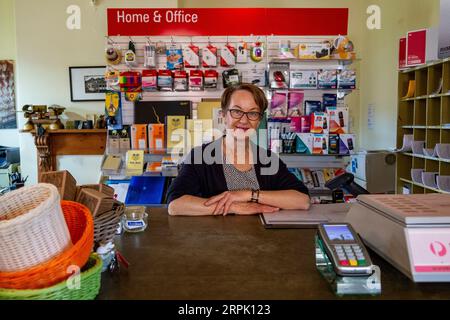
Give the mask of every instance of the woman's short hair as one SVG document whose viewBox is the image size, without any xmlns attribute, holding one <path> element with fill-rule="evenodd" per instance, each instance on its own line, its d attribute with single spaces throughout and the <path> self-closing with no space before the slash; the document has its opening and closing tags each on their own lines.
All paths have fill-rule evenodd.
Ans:
<svg viewBox="0 0 450 320">
<path fill-rule="evenodd" d="M 227 112 L 227 110 L 231 101 L 232 96 L 236 91 L 243 90 L 251 93 L 256 103 L 259 106 L 261 114 L 265 112 L 268 106 L 268 101 L 263 90 L 256 86 L 252 84 L 239 84 L 241 85 L 232 86 L 227 88 L 222 95 L 221 102 L 221 108 L 223 113 Z"/>
</svg>

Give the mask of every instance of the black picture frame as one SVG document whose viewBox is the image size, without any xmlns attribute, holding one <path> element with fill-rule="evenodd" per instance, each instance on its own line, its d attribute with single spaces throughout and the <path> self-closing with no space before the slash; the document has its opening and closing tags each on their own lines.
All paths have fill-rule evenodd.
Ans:
<svg viewBox="0 0 450 320">
<path fill-rule="evenodd" d="M 74 67 L 69 67 L 70 90 L 71 100 L 73 102 L 82 102 L 105 101 L 106 83 L 105 74 L 106 66 L 78 66 Z"/>
</svg>

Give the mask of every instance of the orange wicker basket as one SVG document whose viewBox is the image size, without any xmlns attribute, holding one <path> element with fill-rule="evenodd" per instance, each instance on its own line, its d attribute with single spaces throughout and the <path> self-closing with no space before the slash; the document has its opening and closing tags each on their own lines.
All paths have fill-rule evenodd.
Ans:
<svg viewBox="0 0 450 320">
<path fill-rule="evenodd" d="M 77 265 L 81 268 L 85 265 L 88 260 L 93 248 L 94 234 L 94 226 L 92 217 L 89 209 L 82 205 L 71 201 L 62 201 L 61 203 L 64 215 L 70 234 L 73 246 L 54 258 L 44 263 L 26 270 L 18 272 L 0 272 L 0 288 L 9 289 L 37 289 L 49 287 L 64 280 L 71 275 L 67 272 L 69 266 Z"/>
</svg>

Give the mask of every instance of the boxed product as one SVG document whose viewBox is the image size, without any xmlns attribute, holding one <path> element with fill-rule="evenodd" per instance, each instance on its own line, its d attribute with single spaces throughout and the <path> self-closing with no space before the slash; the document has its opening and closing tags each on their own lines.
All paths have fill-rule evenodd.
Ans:
<svg viewBox="0 0 450 320">
<path fill-rule="evenodd" d="M 320 42 L 308 42 L 302 43 L 298 45 L 298 58 L 301 59 L 328 59 L 330 58 L 331 48 L 330 43 L 327 41 L 322 41 Z"/>
<path fill-rule="evenodd" d="M 128 71 L 124 72 L 120 72 L 119 81 L 120 91 L 125 92 L 138 92 L 142 91 L 142 76 L 140 72 L 131 71 Z"/>
<path fill-rule="evenodd" d="M 288 99 L 289 97 L 288 106 L 288 117 L 299 117 L 303 115 L 303 107 L 304 93 L 300 92 L 289 92 L 289 94 Z"/>
<path fill-rule="evenodd" d="M 131 126 L 131 135 L 132 149 L 135 150 L 147 150 L 147 140 L 148 142 L 147 135 L 147 125 L 145 124 L 136 124 Z"/>
<path fill-rule="evenodd" d="M 181 69 L 183 66 L 183 53 L 181 48 L 177 45 L 173 45 L 169 47 L 168 47 L 166 51 L 167 61 L 167 69 L 170 70 Z"/>
<path fill-rule="evenodd" d="M 235 69 L 231 69 L 223 71 L 222 75 L 223 81 L 223 87 L 226 88 L 232 86 L 241 84 L 240 83 L 240 81 L 239 70 Z"/>
<path fill-rule="evenodd" d="M 191 139 L 186 141 L 188 149 L 189 148 L 200 146 L 205 143 L 213 142 L 212 129 L 213 124 L 212 119 L 200 119 L 194 120 L 189 118 L 186 123 L 186 127 L 189 134 L 189 138 Z"/>
<path fill-rule="evenodd" d="M 269 78 L 270 88 L 275 89 L 288 89 L 289 87 L 289 63 L 280 63 L 272 62 L 274 63 L 270 63 L 269 68 L 270 72 L 269 73 Z"/>
<path fill-rule="evenodd" d="M 131 145 L 130 128 L 129 126 L 124 126 L 119 132 L 119 141 L 120 153 L 124 153 L 129 150 L 130 150 Z"/>
<path fill-rule="evenodd" d="M 328 116 L 326 113 L 320 112 L 316 112 L 311 115 L 311 127 L 310 132 L 313 133 L 327 133 L 329 132 L 328 121 Z"/>
<path fill-rule="evenodd" d="M 221 48 L 220 63 L 221 67 L 231 67 L 235 65 L 236 63 L 236 48 L 230 44 L 226 44 L 225 46 Z"/>
<path fill-rule="evenodd" d="M 148 126 L 149 148 L 149 153 L 154 154 L 161 154 L 165 153 L 164 145 L 165 143 L 165 125 L 163 124 L 149 124 Z"/>
<path fill-rule="evenodd" d="M 335 154 L 335 155 L 339 154 L 339 141 L 340 139 L 338 134 L 330 134 L 329 137 L 329 154 Z"/>
<path fill-rule="evenodd" d="M 199 70 L 192 70 L 190 71 L 189 80 L 189 89 L 193 91 L 199 91 L 203 90 L 203 71 Z"/>
<path fill-rule="evenodd" d="M 293 89 L 316 89 L 318 84 L 318 74 L 316 70 L 298 70 L 296 71 L 291 71 L 290 74 L 290 88 Z"/>
<path fill-rule="evenodd" d="M 273 118 L 282 118 L 287 117 L 288 101 L 288 92 L 274 92 L 272 96 L 270 107 L 270 117 Z"/>
<path fill-rule="evenodd" d="M 158 75 L 157 70 L 143 70 L 142 73 L 142 90 L 145 91 L 156 91 L 157 89 L 157 79 Z"/>
<path fill-rule="evenodd" d="M 311 124 L 310 120 L 311 120 L 310 116 L 301 116 L 300 119 L 300 132 L 303 133 L 309 133 L 311 129 Z"/>
<path fill-rule="evenodd" d="M 341 134 L 339 135 L 340 141 L 339 146 L 339 154 L 343 155 L 354 154 L 355 154 L 355 142 L 356 136 L 353 134 Z"/>
<path fill-rule="evenodd" d="M 119 131 L 121 130 L 108 130 L 107 147 L 107 154 L 119 154 L 120 152 L 120 136 Z"/>
<path fill-rule="evenodd" d="M 305 102 L 305 108 L 304 115 L 309 116 L 313 113 L 318 112 L 324 112 L 321 101 L 317 101 L 307 100 Z"/>
<path fill-rule="evenodd" d="M 327 107 L 333 107 L 337 106 L 337 95 L 335 94 L 323 94 L 323 107 L 325 111 Z"/>
<path fill-rule="evenodd" d="M 188 83 L 187 72 L 185 71 L 180 70 L 174 72 L 174 90 L 177 91 L 187 91 L 188 89 Z"/>
<path fill-rule="evenodd" d="M 134 176 L 143 174 L 144 164 L 144 151 L 142 150 L 129 150 L 126 155 L 126 174 L 130 176 Z"/>
<path fill-rule="evenodd" d="M 313 140 L 313 135 L 310 133 L 297 133 L 296 136 L 296 153 L 303 154 L 308 154 L 308 155 L 312 154 L 313 147 L 313 143 L 312 138 Z"/>
<path fill-rule="evenodd" d="M 356 70 L 341 70 L 338 74 L 338 89 L 356 89 Z"/>
<path fill-rule="evenodd" d="M 217 47 L 214 46 L 210 44 L 202 49 L 202 66 L 206 68 L 211 67 L 216 67 L 217 65 Z"/>
<path fill-rule="evenodd" d="M 267 79 L 266 78 L 267 72 L 260 70 L 255 68 L 256 69 L 246 70 L 245 74 L 244 72 L 242 78 L 243 76 L 242 82 L 245 83 L 250 83 L 260 87 L 265 87 Z"/>
<path fill-rule="evenodd" d="M 243 41 L 239 43 L 237 47 L 236 58 L 236 63 L 247 63 L 248 61 L 248 46 L 246 42 Z"/>
<path fill-rule="evenodd" d="M 184 150 L 185 137 L 186 121 L 186 116 L 167 116 L 166 122 L 167 126 L 167 149 L 171 149 L 176 148 Z"/>
<path fill-rule="evenodd" d="M 321 89 L 336 89 L 337 87 L 337 70 L 320 70 L 318 73 L 318 78 L 317 76 L 318 82 L 318 88 Z"/>
<path fill-rule="evenodd" d="M 328 153 L 328 134 L 314 134 L 312 135 L 313 143 L 313 154 L 323 155 L 327 155 Z"/>
<path fill-rule="evenodd" d="M 348 107 L 327 107 L 326 110 L 329 117 L 329 127 L 330 133 L 343 134 L 348 132 L 349 115 L 349 111 Z"/>
<path fill-rule="evenodd" d="M 200 63 L 199 51 L 199 47 L 192 44 L 184 48 L 183 52 L 184 64 L 185 68 L 195 68 L 199 67 Z"/>
<path fill-rule="evenodd" d="M 217 89 L 218 79 L 218 72 L 215 70 L 211 70 L 205 70 L 204 73 L 204 88 L 207 89 Z"/>
<path fill-rule="evenodd" d="M 158 73 L 158 77 L 157 81 L 158 85 L 158 89 L 162 91 L 172 91 L 173 86 L 173 82 L 172 71 L 168 70 L 159 70 Z"/>
</svg>

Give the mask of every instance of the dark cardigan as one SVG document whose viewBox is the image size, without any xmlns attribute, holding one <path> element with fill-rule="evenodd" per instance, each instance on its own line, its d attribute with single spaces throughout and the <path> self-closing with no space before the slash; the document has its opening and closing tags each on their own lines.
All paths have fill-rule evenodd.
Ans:
<svg viewBox="0 0 450 320">
<path fill-rule="evenodd" d="M 202 160 L 200 164 L 194 164 L 194 158 L 195 152 L 200 152 L 199 147 L 202 153 L 207 147 L 219 147 L 222 140 L 221 138 L 209 144 L 198 147 L 191 151 L 182 164 L 177 177 L 169 187 L 167 201 L 168 205 L 172 201 L 185 195 L 189 195 L 204 198 L 208 198 L 222 193 L 228 191 L 223 169 L 223 162 L 217 161 L 217 163 L 209 164 Z M 287 168 L 285 164 L 275 155 L 264 149 L 257 147 L 258 151 L 257 161 L 254 165 L 258 182 L 261 190 L 296 190 L 302 193 L 309 195 L 308 190 L 303 183 L 296 178 Z M 262 169 L 270 167 L 273 161 L 279 161 L 279 166 L 277 171 L 271 175 L 261 174 Z M 260 161 L 259 152 L 265 152 L 270 159 L 269 164 L 264 164 Z M 221 154 L 217 159 L 222 159 Z M 214 150 L 211 155 L 215 156 Z"/>
</svg>

